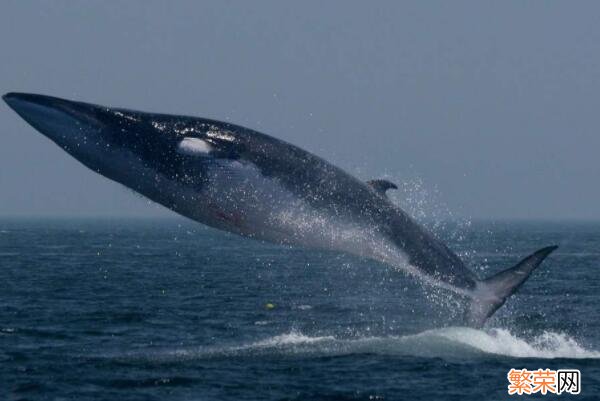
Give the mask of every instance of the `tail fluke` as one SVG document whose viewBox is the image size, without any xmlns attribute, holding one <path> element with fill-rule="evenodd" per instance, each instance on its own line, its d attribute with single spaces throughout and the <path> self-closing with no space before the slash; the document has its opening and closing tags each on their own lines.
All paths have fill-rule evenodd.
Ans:
<svg viewBox="0 0 600 401">
<path fill-rule="evenodd" d="M 467 320 L 470 325 L 476 327 L 482 327 L 486 320 L 493 315 L 496 310 L 502 306 L 511 295 L 515 293 L 531 274 L 551 252 L 558 248 L 558 246 L 550 246 L 539 250 L 522 260 L 518 264 L 491 277 L 482 281 L 480 286 L 475 292 L 467 311 Z"/>
</svg>

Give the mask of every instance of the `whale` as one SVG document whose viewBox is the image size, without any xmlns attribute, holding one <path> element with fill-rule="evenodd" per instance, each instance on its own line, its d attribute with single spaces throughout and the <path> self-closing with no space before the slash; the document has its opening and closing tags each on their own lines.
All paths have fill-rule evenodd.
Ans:
<svg viewBox="0 0 600 401">
<path fill-rule="evenodd" d="M 398 186 L 385 179 L 361 180 L 320 157 L 292 144 L 257 131 L 227 122 L 204 118 L 144 112 L 130 109 L 110 107 L 37 94 L 7 93 L 2 98 L 20 117 L 88 168 L 183 216 L 214 228 L 257 240 L 309 249 L 323 249 L 347 253 L 390 266 L 428 286 L 448 290 L 462 299 L 462 318 L 465 325 L 480 327 L 517 291 L 543 261 L 557 246 L 547 246 L 526 257 L 514 266 L 486 278 L 480 278 L 440 239 L 390 200 L 387 193 Z"/>
</svg>

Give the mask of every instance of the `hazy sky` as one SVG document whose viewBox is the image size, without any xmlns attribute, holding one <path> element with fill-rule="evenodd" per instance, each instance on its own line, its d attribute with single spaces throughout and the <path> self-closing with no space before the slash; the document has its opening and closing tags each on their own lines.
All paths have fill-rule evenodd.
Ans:
<svg viewBox="0 0 600 401">
<path fill-rule="evenodd" d="M 285 1 L 100 1 L 92 2 L 3 0 L 0 4 L 0 90 L 33 92 L 134 109 L 209 117 L 238 123 L 295 143 L 367 179 L 387 174 L 398 182 L 420 180 L 453 214 L 474 217 L 566 218 L 600 219 L 600 2 L 515 2 Z M 170 213 L 87 169 L 34 130 L 3 103 L 0 107 L 0 215 L 166 215 Z"/>
</svg>

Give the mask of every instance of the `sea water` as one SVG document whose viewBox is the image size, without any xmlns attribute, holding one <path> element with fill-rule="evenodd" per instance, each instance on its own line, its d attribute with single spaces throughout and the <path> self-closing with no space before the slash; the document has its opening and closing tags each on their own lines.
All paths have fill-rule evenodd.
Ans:
<svg viewBox="0 0 600 401">
<path fill-rule="evenodd" d="M 521 258 L 542 247 L 555 244 L 560 246 L 481 330 L 461 326 L 462 306 L 448 294 L 423 286 L 401 272 L 378 263 L 338 253 L 314 251 L 270 245 L 219 232 L 183 219 L 0 219 L 0 400 L 400 400 L 507 400 L 507 374 L 510 369 L 578 369 L 581 373 L 581 394 L 559 398 L 600 400 L 600 222 L 488 222 L 433 224 L 431 228 L 483 278 L 516 264 Z"/>
</svg>

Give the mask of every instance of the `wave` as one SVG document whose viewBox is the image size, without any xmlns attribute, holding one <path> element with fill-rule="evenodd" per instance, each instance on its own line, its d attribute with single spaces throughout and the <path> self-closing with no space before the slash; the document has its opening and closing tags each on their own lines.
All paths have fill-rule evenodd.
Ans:
<svg viewBox="0 0 600 401">
<path fill-rule="evenodd" d="M 521 338 L 505 329 L 491 329 L 487 331 L 465 328 L 449 328 L 438 330 L 433 330 L 416 335 L 431 338 L 442 337 L 451 343 L 465 346 L 477 352 L 516 358 L 532 358 L 549 359 L 560 358 L 583 359 L 593 359 L 600 358 L 600 351 L 587 349 L 572 337 L 567 334 L 547 331 L 528 339 Z"/>
<path fill-rule="evenodd" d="M 160 362 L 173 362 L 189 360 L 253 356 L 340 356 L 358 354 L 374 354 L 425 357 L 426 358 L 469 359 L 480 357 L 533 358 L 546 359 L 560 358 L 577 359 L 600 359 L 600 351 L 585 348 L 573 338 L 565 334 L 547 331 L 529 339 L 521 338 L 505 329 L 478 330 L 464 327 L 450 327 L 439 329 L 429 330 L 413 335 L 343 339 L 332 336 L 309 336 L 295 331 L 240 345 L 185 348 L 126 354 L 119 357 L 128 360 L 140 360 Z"/>
</svg>

